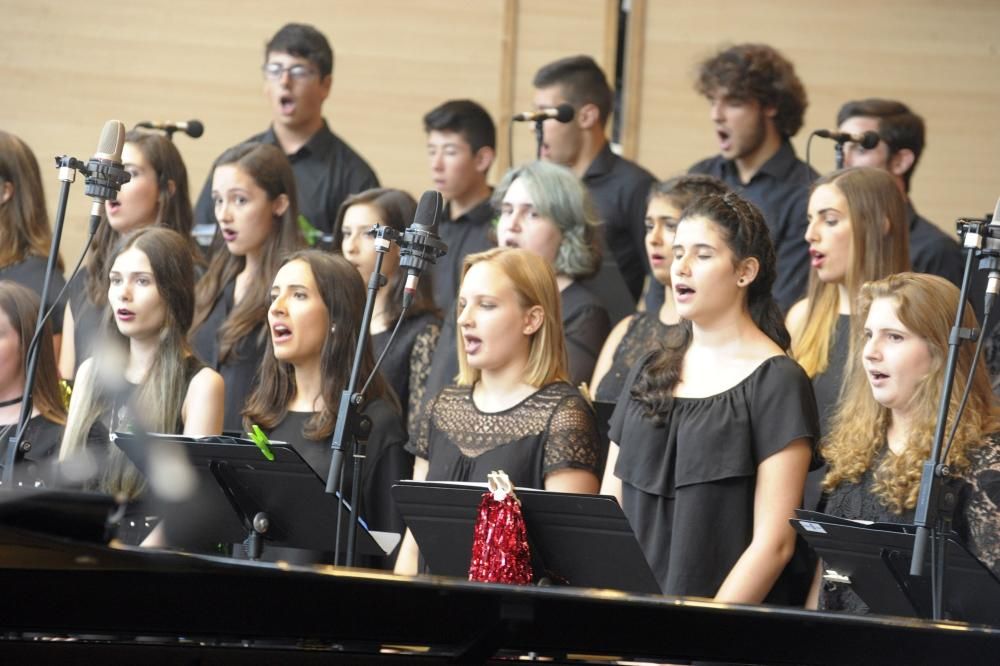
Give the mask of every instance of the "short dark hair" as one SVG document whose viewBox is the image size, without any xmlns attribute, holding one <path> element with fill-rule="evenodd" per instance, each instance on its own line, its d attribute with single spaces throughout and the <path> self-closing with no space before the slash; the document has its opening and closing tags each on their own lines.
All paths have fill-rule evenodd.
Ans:
<svg viewBox="0 0 1000 666">
<path fill-rule="evenodd" d="M 487 110 L 473 100 L 449 100 L 429 111 L 423 118 L 425 132 L 438 131 L 457 132 L 468 143 L 473 153 L 484 147 L 496 148 L 496 131 L 494 123 Z"/>
<path fill-rule="evenodd" d="M 299 57 L 307 59 L 319 69 L 322 79 L 332 74 L 334 57 L 332 48 L 324 35 L 313 26 L 306 24 L 289 23 L 284 26 L 270 39 L 265 48 L 265 61 L 270 53 L 284 52 Z"/>
<path fill-rule="evenodd" d="M 606 125 L 613 108 L 613 94 L 603 71 L 591 57 L 584 55 L 578 55 L 565 58 L 549 63 L 538 70 L 534 77 L 533 84 L 535 88 L 545 88 L 559 84 L 567 101 L 576 109 L 590 103 L 598 107 L 601 122 Z"/>
<path fill-rule="evenodd" d="M 793 64 L 774 48 L 763 44 L 740 44 L 723 49 L 699 65 L 696 89 L 702 95 L 710 97 L 720 88 L 725 88 L 728 95 L 737 99 L 755 100 L 765 107 L 776 108 L 775 127 L 784 139 L 795 135 L 802 126 L 804 113 L 808 105 L 807 94 L 801 81 L 795 72 Z"/>
<path fill-rule="evenodd" d="M 840 108 L 837 115 L 838 125 L 853 117 L 871 117 L 878 120 L 878 134 L 887 145 L 891 155 L 903 149 L 910 149 L 914 155 L 914 161 L 910 168 L 903 176 L 906 191 L 909 192 L 910 180 L 925 145 L 925 125 L 923 119 L 900 101 L 877 98 L 868 98 L 861 100 L 849 101 Z"/>
</svg>

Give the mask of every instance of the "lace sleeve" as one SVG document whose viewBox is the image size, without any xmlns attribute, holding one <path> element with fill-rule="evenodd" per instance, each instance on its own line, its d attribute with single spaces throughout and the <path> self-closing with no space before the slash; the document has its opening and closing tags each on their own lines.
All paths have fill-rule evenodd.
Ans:
<svg viewBox="0 0 1000 666">
<path fill-rule="evenodd" d="M 409 440 L 405 447 L 407 451 L 416 456 L 425 459 L 429 459 L 429 452 L 432 416 L 438 399 L 436 397 L 425 404 L 419 405 L 421 414 L 419 418 L 415 419 L 413 425 L 414 430 L 409 430 Z"/>
<path fill-rule="evenodd" d="M 583 469 L 597 473 L 599 441 L 593 411 L 581 395 L 577 394 L 562 399 L 553 413 L 549 424 L 548 433 L 545 443 L 543 469 L 545 475 L 557 470 L 565 468 Z"/>
<path fill-rule="evenodd" d="M 965 510 L 969 533 L 969 545 L 971 552 L 995 574 L 1000 575 L 1000 442 L 994 434 L 987 444 L 976 451 L 972 463 L 968 480 L 972 486 L 969 500 Z"/>
<path fill-rule="evenodd" d="M 439 338 L 441 329 L 437 322 L 431 322 L 416 336 L 410 356 L 409 391 L 407 410 L 408 418 L 407 429 L 409 433 L 413 434 L 417 432 L 421 409 L 426 396 L 427 382 L 430 373 L 433 354 Z"/>
</svg>

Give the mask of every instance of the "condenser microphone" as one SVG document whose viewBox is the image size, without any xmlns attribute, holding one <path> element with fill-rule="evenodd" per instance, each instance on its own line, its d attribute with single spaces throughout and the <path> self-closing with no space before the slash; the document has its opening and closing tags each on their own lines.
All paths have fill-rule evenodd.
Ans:
<svg viewBox="0 0 1000 666">
<path fill-rule="evenodd" d="M 566 102 L 555 107 L 547 107 L 532 111 L 515 114 L 512 119 L 514 121 L 526 121 L 530 122 L 554 119 L 562 123 L 566 123 L 572 120 L 575 113 L 573 107 Z"/>
<path fill-rule="evenodd" d="M 984 325 L 986 317 L 990 312 L 997 296 L 1000 291 L 1000 271 L 997 267 L 997 261 L 990 262 L 991 267 L 988 273 L 988 278 L 985 296 Z M 985 244 L 988 248 L 992 249 L 997 242 L 995 239 L 1000 237 L 1000 198 L 998 200 L 990 222 Z M 995 257 L 992 253 L 990 256 Z"/>
<path fill-rule="evenodd" d="M 437 259 L 446 254 L 447 246 L 438 236 L 438 225 L 443 206 L 442 195 L 434 190 L 425 191 L 419 202 L 412 224 L 406 230 L 399 241 L 400 249 L 400 267 L 408 271 L 404 286 L 403 307 L 409 307 L 415 294 L 420 276 L 430 266 L 435 264 Z"/>
<path fill-rule="evenodd" d="M 873 149 L 878 145 L 880 138 L 877 132 L 869 130 L 860 135 L 854 135 L 844 132 L 836 132 L 824 129 L 813 131 L 813 134 L 821 138 L 831 139 L 840 144 L 848 142 L 856 143 L 865 149 Z"/>
<path fill-rule="evenodd" d="M 190 120 L 185 122 L 155 121 L 144 121 L 137 123 L 136 127 L 141 128 L 165 131 L 170 135 L 178 131 L 182 132 L 193 138 L 198 138 L 202 136 L 204 132 L 204 126 L 202 122 L 198 120 Z"/>
<path fill-rule="evenodd" d="M 85 194 L 93 199 L 90 222 L 92 231 L 96 230 L 104 203 L 108 200 L 115 201 L 122 185 L 130 180 L 130 174 L 124 170 L 121 159 L 125 134 L 124 124 L 117 120 L 109 120 L 104 126 L 96 152 L 87 165 L 87 175 L 85 181 Z"/>
</svg>

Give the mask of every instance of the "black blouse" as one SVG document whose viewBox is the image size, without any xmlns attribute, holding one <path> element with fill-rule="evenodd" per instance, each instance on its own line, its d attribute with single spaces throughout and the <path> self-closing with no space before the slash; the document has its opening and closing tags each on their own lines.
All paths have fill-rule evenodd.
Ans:
<svg viewBox="0 0 1000 666">
<path fill-rule="evenodd" d="M 58 453 L 65 426 L 54 422 L 39 414 L 30 418 L 25 431 L 24 442 L 28 442 L 32 445 L 15 464 L 15 480 L 31 488 L 37 484 L 46 487 L 52 487 L 58 484 L 59 480 L 56 468 Z M 0 425 L 0 448 L 6 449 L 10 437 L 16 435 L 18 423 Z"/>
<path fill-rule="evenodd" d="M 513 407 L 499 412 L 487 413 L 478 409 L 473 400 L 471 386 L 452 386 L 445 388 L 429 406 L 407 450 L 429 461 L 428 480 L 485 482 L 490 471 L 504 470 L 516 486 L 543 489 L 545 477 L 554 471 L 567 468 L 582 469 L 598 474 L 598 437 L 592 409 L 576 388 L 564 382 L 556 382 L 538 390 Z"/>
<path fill-rule="evenodd" d="M 662 323 L 658 316 L 654 316 L 647 312 L 640 312 L 631 317 L 625 333 L 614 352 L 612 364 L 595 390 L 594 397 L 597 401 L 612 402 L 617 401 L 625 385 L 626 379 L 632 368 L 648 353 L 659 349 L 663 340 L 672 326 Z"/>
<path fill-rule="evenodd" d="M 965 482 L 955 514 L 954 528 L 971 552 L 996 575 L 1000 577 L 1000 434 L 993 434 L 982 446 L 968 453 L 970 464 L 959 476 Z M 873 491 L 875 472 L 887 456 L 895 455 L 885 445 L 858 483 L 843 483 L 830 493 L 826 502 L 826 513 L 843 518 L 884 523 L 913 523 L 915 511 L 911 509 L 899 514 L 894 513 L 880 501 Z M 868 606 L 846 585 L 825 582 L 820 589 L 819 606 L 821 610 L 844 611 L 856 614 L 868 614 Z"/>
<path fill-rule="evenodd" d="M 222 375 L 225 385 L 225 395 L 223 431 L 242 431 L 242 411 L 248 397 L 258 382 L 257 372 L 266 351 L 267 331 L 266 321 L 262 321 L 251 332 L 236 343 L 224 361 L 219 360 L 218 332 L 234 308 L 235 279 L 226 285 L 206 319 L 192 335 L 192 344 L 199 358 Z"/>
<path fill-rule="evenodd" d="M 840 389 L 843 382 L 844 373 L 849 360 L 850 315 L 839 315 L 835 325 L 834 335 L 829 349 L 827 370 L 812 377 L 812 381 L 820 420 L 820 440 L 830 432 L 831 422 L 838 406 Z M 822 496 L 821 484 L 828 467 L 823 463 L 810 472 L 807 480 L 803 505 L 805 509 L 812 510 L 819 508 Z"/>
<path fill-rule="evenodd" d="M 380 372 L 395 392 L 402 408 L 404 423 L 409 423 L 409 416 L 417 412 L 419 405 L 424 397 L 424 390 L 430 370 L 432 355 L 441 331 L 440 319 L 432 313 L 424 314 L 404 320 L 391 347 L 380 365 Z M 383 332 L 372 335 L 373 354 L 376 359 L 381 355 L 392 333 L 392 327 Z"/>
<path fill-rule="evenodd" d="M 386 401 L 378 399 L 367 403 L 364 413 L 372 419 L 373 425 L 366 449 L 366 457 L 362 471 L 361 510 L 367 524 L 373 530 L 402 533 L 404 524 L 390 495 L 390 487 L 401 479 L 412 479 L 413 457 L 404 448 L 407 438 L 398 411 Z M 289 412 L 281 423 L 266 432 L 270 440 L 286 442 L 296 450 L 321 479 L 326 480 L 332 459 L 331 438 L 309 439 L 302 432 L 313 412 Z M 344 496 L 350 499 L 353 474 L 353 456 L 344 456 Z"/>
<path fill-rule="evenodd" d="M 724 392 L 705 398 L 674 398 L 661 425 L 645 415 L 645 407 L 625 391 L 611 419 L 610 438 L 621 447 L 614 474 L 622 480 L 622 505 L 664 594 L 712 597 L 751 541 L 753 526 L 753 506 L 757 465 L 797 439 L 817 440 L 818 420 L 810 381 L 800 366 L 785 355 L 766 359 L 748 377 Z M 792 596 L 785 578 L 788 568 L 766 599 L 774 603 L 787 603 Z M 630 388 L 652 355 L 635 366 L 626 383 Z"/>
<path fill-rule="evenodd" d="M 68 290 L 68 301 L 73 318 L 75 366 L 74 371 L 78 370 L 83 361 L 92 356 L 94 343 L 101 336 L 106 335 L 109 330 L 103 326 L 109 322 L 107 315 L 108 305 L 99 306 L 93 303 L 88 296 L 86 287 L 87 277 L 87 270 L 84 266 L 71 282 Z"/>
</svg>

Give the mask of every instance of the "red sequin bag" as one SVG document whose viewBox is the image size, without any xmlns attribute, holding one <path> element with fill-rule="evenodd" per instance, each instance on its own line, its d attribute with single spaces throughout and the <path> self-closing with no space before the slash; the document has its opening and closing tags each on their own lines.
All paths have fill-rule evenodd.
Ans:
<svg viewBox="0 0 1000 666">
<path fill-rule="evenodd" d="M 504 471 L 488 474 L 488 492 L 484 493 L 478 511 L 474 532 L 472 554 L 469 572 L 469 581 L 502 583 L 526 585 L 532 582 L 533 575 L 526 529 L 519 501 L 515 495 L 513 486 Z"/>
</svg>

